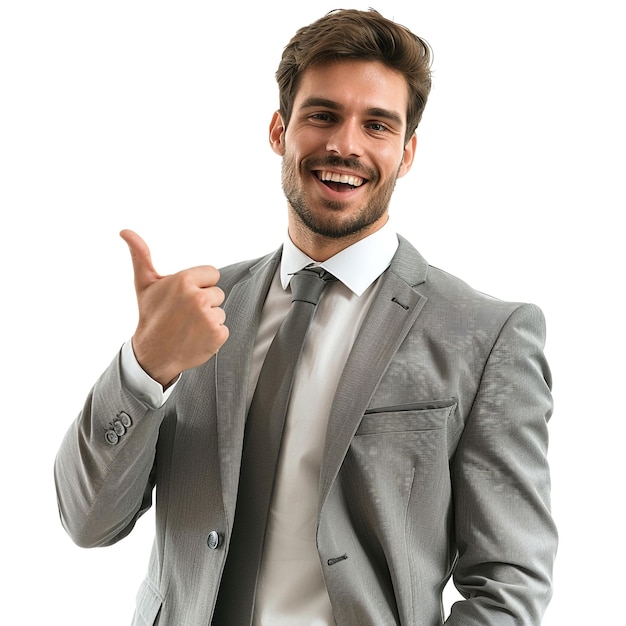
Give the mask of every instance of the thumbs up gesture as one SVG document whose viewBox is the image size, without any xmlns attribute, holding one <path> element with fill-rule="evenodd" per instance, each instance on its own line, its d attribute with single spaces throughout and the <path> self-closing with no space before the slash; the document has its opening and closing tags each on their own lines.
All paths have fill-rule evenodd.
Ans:
<svg viewBox="0 0 626 626">
<path fill-rule="evenodd" d="M 228 328 L 224 325 L 225 313 L 220 307 L 224 299 L 224 292 L 216 286 L 220 272 L 212 266 L 200 266 L 184 270 L 172 275 L 162 276 L 154 268 L 148 246 L 140 236 L 131 230 L 123 230 L 120 234 L 129 247 L 134 270 L 134 279 L 139 311 L 139 321 L 132 339 L 133 350 L 140 365 L 151 377 L 165 387 L 172 383 L 181 372 L 204 363 L 215 354 L 228 338 Z"/>
</svg>

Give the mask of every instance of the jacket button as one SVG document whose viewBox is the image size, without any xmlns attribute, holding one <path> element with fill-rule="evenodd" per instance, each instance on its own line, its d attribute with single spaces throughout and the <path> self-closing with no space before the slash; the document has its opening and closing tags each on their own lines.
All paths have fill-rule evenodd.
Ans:
<svg viewBox="0 0 626 626">
<path fill-rule="evenodd" d="M 207 544 L 210 549 L 214 550 L 218 548 L 220 543 L 220 537 L 217 531 L 214 530 L 209 533 L 207 540 Z"/>
</svg>

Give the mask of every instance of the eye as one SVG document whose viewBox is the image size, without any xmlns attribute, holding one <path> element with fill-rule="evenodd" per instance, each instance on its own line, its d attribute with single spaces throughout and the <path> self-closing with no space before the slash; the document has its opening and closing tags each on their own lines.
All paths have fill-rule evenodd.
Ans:
<svg viewBox="0 0 626 626">
<path fill-rule="evenodd" d="M 309 115 L 309 119 L 313 121 L 325 123 L 332 121 L 332 116 L 328 113 L 321 112 L 317 112 Z"/>
<path fill-rule="evenodd" d="M 378 122 L 372 122 L 368 124 L 367 123 L 367 127 L 376 132 L 385 132 L 389 130 L 389 129 L 385 124 Z"/>
</svg>

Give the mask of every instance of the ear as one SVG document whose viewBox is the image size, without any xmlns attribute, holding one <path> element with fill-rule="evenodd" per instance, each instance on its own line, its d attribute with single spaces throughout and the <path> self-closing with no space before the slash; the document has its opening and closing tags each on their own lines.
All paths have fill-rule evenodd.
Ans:
<svg viewBox="0 0 626 626">
<path fill-rule="evenodd" d="M 417 138 L 415 132 L 405 146 L 403 154 L 402 161 L 400 165 L 398 173 L 398 177 L 401 177 L 408 173 L 411 168 L 414 158 L 416 150 L 417 142 Z"/>
<path fill-rule="evenodd" d="M 273 115 L 269 129 L 269 138 L 270 144 L 274 152 L 280 156 L 284 156 L 285 150 L 285 143 L 284 139 L 285 131 L 285 125 L 279 111 L 276 111 Z"/>
</svg>

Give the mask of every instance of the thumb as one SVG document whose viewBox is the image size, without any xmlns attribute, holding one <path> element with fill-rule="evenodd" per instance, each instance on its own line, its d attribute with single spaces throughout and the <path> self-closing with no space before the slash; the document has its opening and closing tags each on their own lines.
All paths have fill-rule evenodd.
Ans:
<svg viewBox="0 0 626 626">
<path fill-rule="evenodd" d="M 129 248 L 133 265 L 134 273 L 135 288 L 138 293 L 142 291 L 156 280 L 161 277 L 155 269 L 152 263 L 150 250 L 147 244 L 138 234 L 131 230 L 125 229 L 120 232 L 120 236 L 127 244 Z"/>
</svg>

